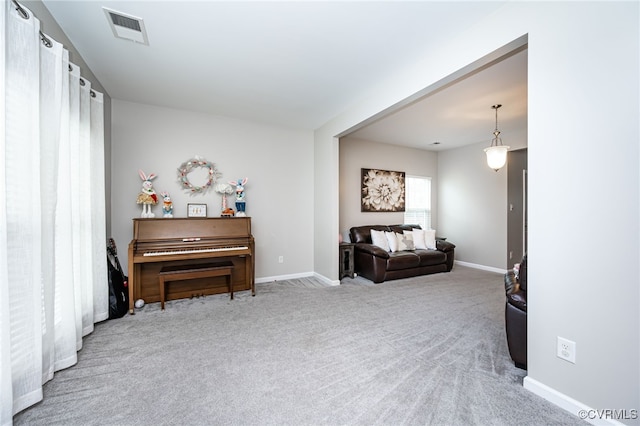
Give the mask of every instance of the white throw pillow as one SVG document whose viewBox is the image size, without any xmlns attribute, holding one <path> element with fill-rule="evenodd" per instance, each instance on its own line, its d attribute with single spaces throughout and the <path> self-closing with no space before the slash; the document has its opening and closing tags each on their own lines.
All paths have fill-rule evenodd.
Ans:
<svg viewBox="0 0 640 426">
<path fill-rule="evenodd" d="M 434 230 L 425 230 L 424 232 L 426 247 L 428 249 L 436 250 L 436 244 L 435 235 L 436 231 Z"/>
<path fill-rule="evenodd" d="M 385 232 L 389 245 L 389 251 L 391 252 L 395 252 L 399 251 L 398 247 L 398 243 L 395 232 Z"/>
<path fill-rule="evenodd" d="M 427 249 L 425 238 L 425 231 L 421 229 L 414 229 L 411 231 L 404 231 L 406 232 L 410 232 L 413 234 L 413 238 L 415 249 Z"/>
<path fill-rule="evenodd" d="M 371 228 L 370 234 L 371 232 L 372 244 L 379 247 L 388 252 L 390 249 L 388 241 L 384 231 L 379 231 L 372 229 Z"/>
<path fill-rule="evenodd" d="M 414 250 L 415 248 L 413 240 L 413 233 L 404 233 L 396 233 L 396 237 L 398 244 L 398 251 L 407 251 Z"/>
</svg>

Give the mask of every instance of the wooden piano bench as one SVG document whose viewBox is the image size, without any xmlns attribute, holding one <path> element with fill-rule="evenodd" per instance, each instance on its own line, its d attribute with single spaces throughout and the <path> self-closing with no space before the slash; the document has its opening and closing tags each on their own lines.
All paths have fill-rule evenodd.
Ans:
<svg viewBox="0 0 640 426">
<path fill-rule="evenodd" d="M 234 267 L 233 263 L 229 261 L 223 262 L 216 262 L 200 264 L 191 264 L 172 266 L 163 266 L 158 275 L 159 281 L 159 285 L 161 309 L 164 310 L 166 291 L 166 284 L 171 281 L 184 280 L 225 276 L 230 294 L 230 299 L 233 299 L 233 291 L 232 272 Z"/>
</svg>

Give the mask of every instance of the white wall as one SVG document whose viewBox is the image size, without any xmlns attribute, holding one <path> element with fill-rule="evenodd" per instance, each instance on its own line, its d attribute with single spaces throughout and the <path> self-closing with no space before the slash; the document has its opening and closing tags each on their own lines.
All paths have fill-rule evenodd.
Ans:
<svg viewBox="0 0 640 426">
<path fill-rule="evenodd" d="M 432 228 L 437 229 L 437 217 L 438 201 L 437 192 L 438 174 L 437 153 L 434 152 L 379 143 L 348 137 L 340 139 L 339 151 L 340 195 L 339 201 L 340 211 L 340 232 L 346 237 L 349 233 L 349 229 L 354 226 L 382 224 L 383 225 L 404 223 L 404 212 L 395 213 L 361 212 L 361 168 L 370 168 L 405 172 L 408 175 L 427 177 L 432 177 Z"/>
<path fill-rule="evenodd" d="M 339 174 L 337 166 L 339 159 L 338 139 L 329 134 L 323 134 L 321 128 L 314 133 L 314 140 L 319 139 L 327 143 L 314 143 L 314 184 L 313 188 L 314 200 L 313 211 L 317 211 L 314 215 L 314 270 L 316 274 L 335 283 L 339 283 L 337 266 L 338 256 L 338 238 L 339 222 L 338 218 L 339 194 L 338 181 Z"/>
<path fill-rule="evenodd" d="M 487 167 L 484 149 L 490 145 L 491 134 L 488 130 L 487 142 L 444 151 L 438 153 L 438 184 L 436 189 L 439 195 L 439 234 L 445 236 L 456 245 L 456 260 L 491 270 L 505 270 L 513 267 L 507 263 L 507 240 L 508 234 L 507 219 L 508 209 L 507 194 L 507 166 L 497 172 Z M 527 139 L 526 128 L 520 131 L 501 134 L 503 142 L 513 150 L 527 147 Z"/>
<path fill-rule="evenodd" d="M 385 109 L 433 84 L 523 35 L 528 34 L 528 82 L 529 248 L 530 262 L 528 327 L 529 343 L 527 388 L 576 413 L 580 404 L 597 409 L 640 410 L 640 313 L 639 271 L 640 245 L 639 124 L 639 6 L 637 2 L 509 2 L 502 8 L 410 69 L 404 70 L 391 80 L 380 84 L 371 95 L 315 132 L 315 152 L 329 152 L 337 143 L 335 137 Z M 556 357 L 556 336 L 561 336 L 577 342 L 577 361 L 574 365 Z M 332 248 L 316 242 L 315 268 L 337 276 L 337 257 L 322 256 Z M 338 163 L 328 155 L 314 157 L 316 169 L 322 169 L 325 175 L 337 174 Z M 317 216 L 315 233 L 337 236 L 337 221 Z M 315 199 L 322 199 L 338 191 L 338 186 L 324 186 L 316 182 Z M 623 419 L 627 424 L 639 424 L 639 420 Z"/>
<path fill-rule="evenodd" d="M 207 203 L 209 217 L 219 217 L 221 208 L 221 196 L 213 191 L 194 196 L 187 195 L 177 183 L 177 169 L 183 162 L 198 155 L 214 163 L 222 175 L 220 181 L 226 182 L 240 178 L 248 177 L 246 188 L 246 214 L 252 218 L 252 230 L 256 246 L 256 277 L 258 281 L 292 275 L 310 275 L 313 271 L 313 132 L 274 127 L 209 115 L 113 100 L 112 121 L 112 207 L 113 235 L 118 246 L 122 264 L 126 268 L 126 248 L 132 237 L 132 219 L 140 216 L 141 208 L 135 201 L 141 187 L 138 169 L 159 175 L 153 182 L 157 192 L 167 190 L 172 197 L 175 217 L 186 217 L 186 206 L 188 202 Z M 161 217 L 161 203 L 154 208 L 155 217 Z M 278 264 L 279 255 L 284 256 L 284 263 Z M 233 204 L 235 198 L 231 195 L 227 200 Z"/>
<path fill-rule="evenodd" d="M 487 147 L 488 143 L 481 143 L 442 152 L 438 155 L 439 183 L 437 189 L 440 201 L 440 233 L 447 236 L 448 240 L 456 245 L 456 260 L 491 268 L 506 270 L 507 234 L 507 174 L 505 168 L 495 172 L 486 165 L 486 157 L 483 149 Z"/>
<path fill-rule="evenodd" d="M 529 262 L 531 270 L 529 340 L 529 387 L 541 383 L 595 408 L 639 409 L 640 402 L 639 237 L 639 75 L 639 3 L 584 3 L 542 7 L 543 17 L 533 26 L 529 40 Z M 557 335 L 577 342 L 576 365 L 554 357 Z M 602 238 L 596 244 L 590 230 L 602 229 Z"/>
</svg>

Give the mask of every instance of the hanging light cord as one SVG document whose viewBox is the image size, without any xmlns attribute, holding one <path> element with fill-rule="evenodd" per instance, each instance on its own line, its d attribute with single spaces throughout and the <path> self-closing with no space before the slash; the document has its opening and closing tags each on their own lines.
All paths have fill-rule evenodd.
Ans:
<svg viewBox="0 0 640 426">
<path fill-rule="evenodd" d="M 499 104 L 497 104 L 492 106 L 492 107 L 495 111 L 495 129 L 493 133 L 494 137 L 491 143 L 491 146 L 496 146 L 503 145 L 502 141 L 500 137 L 499 138 L 500 132 L 498 129 L 498 109 L 503 105 Z"/>
</svg>

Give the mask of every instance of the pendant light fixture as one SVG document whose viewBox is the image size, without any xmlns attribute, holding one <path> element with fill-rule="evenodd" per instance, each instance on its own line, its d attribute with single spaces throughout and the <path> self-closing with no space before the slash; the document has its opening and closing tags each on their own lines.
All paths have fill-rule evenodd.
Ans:
<svg viewBox="0 0 640 426">
<path fill-rule="evenodd" d="M 491 142 L 491 146 L 484 149 L 487 156 L 487 162 L 488 166 L 496 171 L 496 172 L 506 164 L 507 151 L 511 147 L 503 145 L 500 136 L 500 132 L 498 129 L 498 109 L 503 105 L 499 104 L 491 106 L 495 111 L 495 119 L 496 123 L 494 132 L 493 133 L 494 137 Z"/>
</svg>

